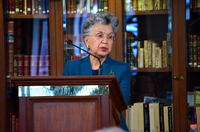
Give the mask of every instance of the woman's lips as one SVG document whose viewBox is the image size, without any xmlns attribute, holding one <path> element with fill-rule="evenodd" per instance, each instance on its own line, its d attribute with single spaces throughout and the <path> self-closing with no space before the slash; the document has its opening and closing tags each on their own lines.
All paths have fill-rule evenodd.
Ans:
<svg viewBox="0 0 200 132">
<path fill-rule="evenodd" d="M 106 51 L 108 49 L 105 47 L 101 47 L 101 50 Z"/>
</svg>

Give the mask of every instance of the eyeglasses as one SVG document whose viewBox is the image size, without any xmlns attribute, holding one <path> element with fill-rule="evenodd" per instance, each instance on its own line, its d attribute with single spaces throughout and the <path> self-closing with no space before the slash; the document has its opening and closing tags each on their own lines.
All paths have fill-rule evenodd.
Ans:
<svg viewBox="0 0 200 132">
<path fill-rule="evenodd" d="M 107 35 L 107 36 L 102 33 L 98 33 L 94 35 L 88 35 L 90 36 L 94 36 L 98 41 L 102 41 L 106 36 L 106 39 L 110 42 L 114 41 L 113 40 L 113 34 Z"/>
</svg>

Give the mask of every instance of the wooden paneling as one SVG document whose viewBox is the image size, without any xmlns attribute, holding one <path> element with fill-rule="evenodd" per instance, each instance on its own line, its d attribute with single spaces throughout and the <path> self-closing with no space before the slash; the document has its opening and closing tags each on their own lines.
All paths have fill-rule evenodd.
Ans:
<svg viewBox="0 0 200 132">
<path fill-rule="evenodd" d="M 0 106 L 1 104 L 0 109 L 0 131 L 2 132 L 6 132 L 6 118 L 7 120 L 6 115 L 6 111 L 7 103 L 6 99 L 7 95 L 5 94 L 7 94 L 6 87 L 6 60 L 5 53 L 6 49 L 5 44 L 5 33 L 4 35 L 5 31 L 4 32 L 5 28 L 3 8 L 3 0 L 0 0 L 0 59 L 1 57 L 0 66 L 0 81 L 1 79 L 0 84 Z"/>
<path fill-rule="evenodd" d="M 122 4 L 123 6 L 123 1 L 121 0 L 116 0 L 116 17 L 119 18 L 119 26 L 120 24 L 116 38 L 116 52 L 115 50 L 116 54 L 115 52 L 116 58 L 114 58 L 120 61 L 124 61 L 124 44 L 123 40 L 124 36 L 124 32 L 122 31 L 124 31 L 124 27 L 123 24 L 124 26 L 123 20 L 124 16 L 123 15 L 123 9 L 124 11 Z"/>
<path fill-rule="evenodd" d="M 109 0 L 109 7 L 108 8 L 110 13 L 111 13 L 116 16 L 116 10 L 115 12 L 116 6 L 115 7 L 116 3 L 114 0 Z M 117 41 L 115 40 L 113 44 L 112 49 L 109 55 L 111 58 L 116 59 L 117 59 L 116 56 L 116 55 Z"/>
<path fill-rule="evenodd" d="M 27 131 L 30 132 L 55 131 L 64 132 L 68 131 L 69 132 L 76 132 L 80 131 L 85 132 L 93 131 L 97 129 L 100 129 L 101 125 L 101 119 L 100 115 L 101 111 L 99 111 L 100 100 L 100 96 L 96 96 L 92 97 L 90 96 L 84 97 L 78 96 L 80 97 L 28 97 L 27 100 L 27 119 L 26 117 L 27 125 Z"/>
<path fill-rule="evenodd" d="M 179 80 L 180 76 L 185 76 L 186 69 L 185 64 L 185 47 L 183 46 L 185 43 L 185 17 L 185 3 L 180 0 L 176 0 L 178 1 L 172 1 L 172 61 L 172 76 L 173 96 L 173 123 L 174 131 L 177 132 L 186 132 L 188 131 L 187 126 L 188 126 L 187 121 L 187 108 L 186 103 L 187 105 L 186 86 L 186 81 L 184 80 Z M 173 79 L 174 77 L 178 77 L 178 79 Z"/>
<path fill-rule="evenodd" d="M 63 9 L 62 0 L 56 0 L 55 3 L 55 18 L 56 30 L 55 34 L 56 38 L 56 42 L 57 56 L 56 60 L 58 60 L 53 62 L 56 63 L 57 67 L 56 69 L 57 75 L 57 76 L 61 76 L 64 70 L 64 47 L 63 32 Z"/>
<path fill-rule="evenodd" d="M 49 45 L 50 49 L 50 75 L 54 75 L 53 76 L 57 75 L 57 71 L 55 70 L 57 67 L 57 63 L 55 63 L 57 59 L 56 57 L 57 53 L 56 47 L 57 43 L 55 34 L 56 30 L 55 15 L 56 15 L 55 12 L 55 5 L 54 0 L 49 0 L 49 11 L 50 9 L 49 14 L 49 43 L 50 47 Z"/>
<path fill-rule="evenodd" d="M 177 65 L 173 65 L 177 67 L 178 67 L 179 72 L 179 85 L 177 89 L 178 89 L 179 93 L 180 96 L 177 99 L 179 98 L 180 102 L 179 103 L 180 111 L 179 109 L 180 114 L 180 118 L 176 120 L 179 121 L 180 125 L 180 132 L 188 132 L 189 128 L 188 127 L 188 114 L 187 110 L 188 106 L 187 101 L 187 84 L 186 86 L 187 81 L 186 74 L 187 68 L 186 64 L 187 60 L 187 47 L 186 49 L 187 44 L 186 25 L 186 2 L 184 2 L 181 0 L 177 0 L 178 2 L 183 4 L 178 4 L 178 7 L 174 9 L 178 9 L 178 17 L 175 19 L 178 19 L 178 23 L 177 21 L 178 27 L 178 36 L 173 36 L 178 38 L 175 39 L 178 39 L 178 47 L 174 47 L 180 51 L 175 55 L 178 56 L 178 66 Z M 180 77 L 183 77 L 183 79 L 180 79 Z M 173 72 L 175 72 L 174 70 Z M 176 92 L 175 94 L 177 94 Z"/>
</svg>

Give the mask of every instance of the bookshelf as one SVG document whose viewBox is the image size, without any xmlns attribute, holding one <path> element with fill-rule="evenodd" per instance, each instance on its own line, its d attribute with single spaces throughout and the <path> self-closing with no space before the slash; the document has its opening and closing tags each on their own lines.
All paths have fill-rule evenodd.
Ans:
<svg viewBox="0 0 200 132">
<path fill-rule="evenodd" d="M 187 92 L 193 92 L 193 86 L 200 86 L 199 77 L 200 69 L 195 67 L 188 68 L 187 47 L 187 35 L 189 31 L 192 20 L 199 18 L 200 8 L 193 8 L 186 10 L 187 4 L 181 0 L 171 1 L 171 10 L 135 11 L 125 11 L 125 0 L 108 0 L 108 10 L 119 18 L 120 26 L 110 55 L 111 57 L 120 61 L 125 61 L 124 52 L 124 45 L 126 42 L 126 26 L 131 20 L 127 21 L 127 18 L 139 18 L 137 23 L 141 25 L 139 28 L 138 36 L 143 39 L 155 39 L 159 43 L 166 39 L 166 33 L 168 32 L 169 16 L 171 16 L 171 28 L 172 66 L 164 68 L 131 68 L 132 80 L 131 87 L 136 89 L 129 91 L 137 96 L 131 96 L 134 103 L 135 98 L 138 97 L 139 88 L 138 90 L 139 85 L 150 84 L 155 81 L 157 82 L 156 88 L 158 86 L 160 95 L 158 96 L 162 96 L 168 91 L 173 91 L 173 123 L 175 132 L 187 132 L 188 129 Z M 76 43 L 82 44 L 81 32 L 75 35 L 72 30 L 75 19 L 81 20 L 91 15 L 91 13 L 83 14 L 68 14 L 64 11 L 63 0 L 49 0 L 49 14 L 22 15 L 6 14 L 5 0 L 0 0 L 0 21 L 0 32 L 0 57 L 1 59 L 0 76 L 1 81 L 0 86 L 0 103 L 2 107 L 0 109 L 1 116 L 0 117 L 0 131 L 6 132 L 6 113 L 10 110 L 6 108 L 8 104 L 7 97 L 7 90 L 9 79 L 7 76 L 7 49 L 6 44 L 7 20 L 27 22 L 25 21 L 48 20 L 49 22 L 49 53 L 51 59 L 50 64 L 50 73 L 54 76 L 61 76 L 64 68 L 64 43 L 66 39 L 73 38 Z M 66 31 L 63 27 L 63 20 L 66 20 L 69 30 Z M 191 18 L 186 20 L 186 12 L 189 11 Z M 139 82 L 140 79 L 145 79 L 147 81 Z M 129 32 L 127 37 L 132 37 Z M 149 79 L 152 75 L 154 79 Z M 175 77 L 179 79 L 172 79 Z"/>
<path fill-rule="evenodd" d="M 8 15 L 7 18 L 10 19 L 37 19 L 35 18 L 40 19 L 45 19 L 49 18 L 49 15 L 38 15 L 40 14 L 36 15 L 38 14 L 34 15 L 24 15 L 18 14 L 20 15 Z"/>
</svg>

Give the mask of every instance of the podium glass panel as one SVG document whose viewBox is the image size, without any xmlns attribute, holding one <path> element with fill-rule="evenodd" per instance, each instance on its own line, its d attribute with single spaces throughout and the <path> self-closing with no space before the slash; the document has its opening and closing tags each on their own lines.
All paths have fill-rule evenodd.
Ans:
<svg viewBox="0 0 200 132">
<path fill-rule="evenodd" d="M 19 86 L 18 89 L 18 97 L 30 97 L 47 96 L 86 96 L 103 95 L 109 95 L 109 86 L 107 85 L 63 85 L 61 86 Z"/>
</svg>

